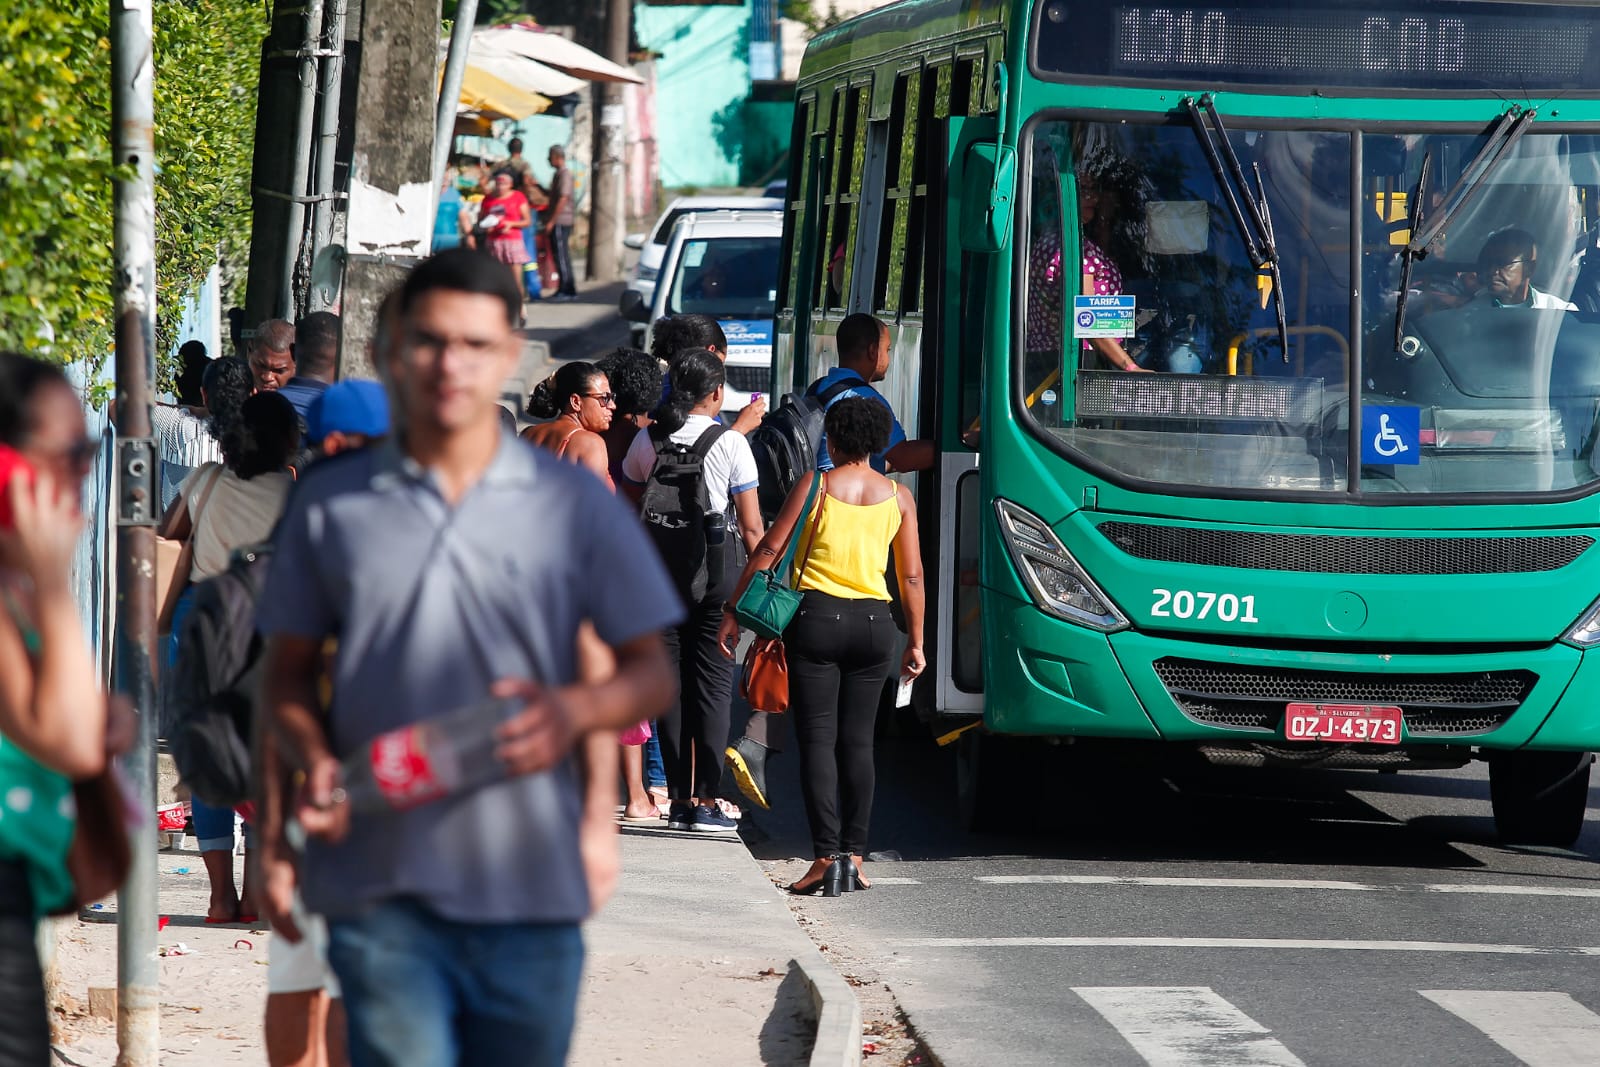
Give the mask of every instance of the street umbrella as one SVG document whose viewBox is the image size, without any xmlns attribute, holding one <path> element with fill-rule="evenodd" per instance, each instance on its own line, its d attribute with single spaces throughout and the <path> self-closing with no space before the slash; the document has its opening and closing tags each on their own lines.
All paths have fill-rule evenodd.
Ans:
<svg viewBox="0 0 1600 1067">
<path fill-rule="evenodd" d="M 573 76 L 589 81 L 622 82 L 642 84 L 644 80 L 632 71 L 558 34 L 520 26 L 504 26 L 478 30 L 473 33 L 472 55 L 515 55 L 561 70 Z"/>
</svg>

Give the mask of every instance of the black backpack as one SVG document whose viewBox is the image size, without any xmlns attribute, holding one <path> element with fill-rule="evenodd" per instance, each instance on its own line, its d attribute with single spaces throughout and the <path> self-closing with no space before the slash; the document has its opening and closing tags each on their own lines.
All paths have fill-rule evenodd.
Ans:
<svg viewBox="0 0 1600 1067">
<path fill-rule="evenodd" d="M 213 806 L 230 808 L 249 800 L 252 794 L 251 753 L 254 705 L 260 680 L 263 644 L 255 625 L 256 608 L 270 561 L 270 544 L 235 551 L 226 571 L 195 586 L 192 604 L 178 631 L 178 656 L 164 684 L 171 721 L 166 734 L 180 776 L 196 797 Z"/>
<path fill-rule="evenodd" d="M 852 375 L 818 392 L 819 379 L 804 391 L 786 395 L 775 410 L 769 412 L 747 438 L 753 454 L 759 479 L 757 490 L 759 508 L 765 523 L 772 523 L 795 485 L 816 470 L 826 411 L 835 398 L 850 388 L 867 384 L 861 377 Z"/>
<path fill-rule="evenodd" d="M 707 428 L 691 446 L 673 443 L 669 435 L 652 426 L 649 431 L 657 458 L 641 498 L 640 513 L 647 534 L 653 541 L 686 606 L 696 604 L 720 583 L 722 554 L 708 552 L 704 518 L 710 510 L 703 463 L 712 446 L 728 428 L 718 423 Z"/>
</svg>

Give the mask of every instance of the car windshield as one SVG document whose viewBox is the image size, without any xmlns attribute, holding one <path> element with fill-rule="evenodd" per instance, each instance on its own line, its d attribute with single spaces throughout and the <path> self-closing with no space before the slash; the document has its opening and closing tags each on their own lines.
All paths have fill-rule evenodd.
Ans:
<svg viewBox="0 0 1600 1067">
<path fill-rule="evenodd" d="M 774 314 L 779 263 L 780 240 L 776 237 L 720 237 L 684 241 L 682 253 L 667 301 L 666 313 L 699 313 L 721 318 L 748 319 L 770 319 Z"/>
<path fill-rule="evenodd" d="M 1569 491 L 1600 480 L 1594 446 L 1600 407 L 1599 138 L 1528 132 L 1497 166 L 1466 187 L 1457 182 L 1485 141 L 1484 132 L 1406 135 L 1231 127 L 1225 132 L 1247 187 L 1225 166 L 1220 180 L 1191 126 L 1046 122 L 1035 124 L 1031 141 L 1021 396 L 1027 420 L 1069 450 L 1127 479 L 1238 492 L 1495 494 Z M 1421 226 L 1458 199 L 1447 227 L 1413 266 L 1403 334 L 1396 350 L 1395 312 L 1414 193 L 1425 157 L 1431 160 Z M 1254 264 L 1228 200 L 1268 204 L 1282 284 Z M 1286 322 L 1286 348 L 1275 318 L 1280 296 Z"/>
</svg>

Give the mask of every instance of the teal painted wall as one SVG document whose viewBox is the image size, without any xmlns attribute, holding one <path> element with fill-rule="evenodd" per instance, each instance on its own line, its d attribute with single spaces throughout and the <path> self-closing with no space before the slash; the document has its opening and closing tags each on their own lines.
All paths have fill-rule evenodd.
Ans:
<svg viewBox="0 0 1600 1067">
<path fill-rule="evenodd" d="M 751 86 L 748 58 L 751 14 L 748 2 L 740 5 L 670 6 L 635 5 L 635 29 L 640 46 L 658 53 L 656 116 L 661 182 L 667 188 L 737 186 L 742 179 L 745 132 L 745 109 Z"/>
</svg>

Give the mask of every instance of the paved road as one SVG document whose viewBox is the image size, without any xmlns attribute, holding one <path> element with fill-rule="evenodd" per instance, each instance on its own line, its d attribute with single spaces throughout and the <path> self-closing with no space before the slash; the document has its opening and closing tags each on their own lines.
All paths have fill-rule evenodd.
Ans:
<svg viewBox="0 0 1600 1067">
<path fill-rule="evenodd" d="M 1005 835 L 975 836 L 955 829 L 952 760 L 929 743 L 899 738 L 882 743 L 873 848 L 899 852 L 902 862 L 869 865 L 880 884 L 870 893 L 802 902 L 817 938 L 870 965 L 888 982 L 921 1035 L 946 1067 L 1006 1064 L 1285 1067 L 1292 1065 L 1600 1065 L 1600 821 L 1570 851 L 1505 849 L 1495 841 L 1482 768 L 1397 776 L 1367 773 L 1120 769 L 1093 788 L 1079 788 L 1086 768 L 1064 760 L 1037 774 L 1042 786 Z M 791 755 L 783 757 L 775 789 L 782 811 L 747 814 L 745 836 L 765 858 L 807 853 Z"/>
</svg>

